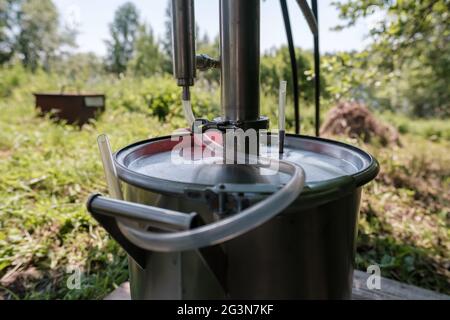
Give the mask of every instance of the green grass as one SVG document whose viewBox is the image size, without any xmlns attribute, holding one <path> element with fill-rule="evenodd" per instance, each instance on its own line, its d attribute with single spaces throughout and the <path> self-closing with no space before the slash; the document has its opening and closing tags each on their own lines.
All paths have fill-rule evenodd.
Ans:
<svg viewBox="0 0 450 320">
<path fill-rule="evenodd" d="M 39 83 L 33 83 L 27 87 L 18 89 L 12 97 L 2 100 L 0 104 L 0 172 L 2 176 L 0 182 L 0 274 L 2 289 L 7 298 L 43 298 L 48 299 L 101 298 L 114 287 L 127 279 L 126 256 L 116 243 L 110 239 L 104 230 L 96 225 L 85 209 L 84 203 L 90 193 L 95 191 L 106 192 L 103 175 L 96 144 L 96 137 L 101 133 L 106 133 L 110 136 L 114 149 L 131 143 L 137 140 L 170 132 L 170 126 L 162 125 L 157 119 L 142 112 L 131 112 L 124 108 L 110 108 L 96 124 L 86 126 L 81 130 L 75 127 L 56 123 L 48 119 L 37 117 L 31 91 L 53 89 L 40 87 Z M 68 290 L 66 284 L 67 266 L 77 266 L 83 270 L 83 290 Z"/>
<path fill-rule="evenodd" d="M 380 115 L 381 118 L 391 123 L 397 127 L 398 131 L 402 134 L 409 134 L 422 137 L 429 140 L 434 141 L 450 141 L 450 127 L 448 119 L 413 119 L 398 114 L 390 113 L 385 113 Z"/>
<path fill-rule="evenodd" d="M 96 224 L 86 211 L 84 204 L 89 194 L 96 191 L 107 193 L 95 138 L 101 133 L 109 134 L 114 150 L 138 140 L 170 133 L 173 129 L 184 125 L 180 108 L 176 103 L 178 90 L 170 79 L 140 79 L 106 80 L 89 87 L 106 92 L 108 99 L 108 111 L 93 124 L 84 126 L 82 130 L 71 126 L 55 123 L 47 118 L 37 117 L 31 92 L 58 90 L 59 80 L 42 75 L 26 79 L 22 84 L 14 82 L 14 88 L 7 88 L 0 104 L 0 298 L 11 299 L 100 299 L 128 278 L 126 255 L 101 227 Z M 373 263 L 381 264 L 385 276 L 449 294 L 449 221 L 450 143 L 447 135 L 433 139 L 424 128 L 433 128 L 437 122 L 415 121 L 391 115 L 382 115 L 396 126 L 408 123 L 408 129 L 401 136 L 404 147 L 392 149 L 346 140 L 372 152 L 380 161 L 383 173 L 365 191 L 360 221 L 360 235 L 358 245 L 357 266 L 362 269 Z M 210 94 L 199 88 L 194 91 L 194 104 L 198 114 L 214 114 L 218 107 L 218 88 L 212 88 Z M 66 283 L 69 275 L 66 271 L 69 266 L 79 267 L 83 272 L 81 290 L 68 290 Z M 269 94 L 262 99 L 264 113 L 275 119 L 277 97 Z M 313 133 L 312 108 L 305 108 L 303 122 L 306 132 Z M 450 124 L 439 122 L 444 130 L 450 130 Z M 162 116 L 167 119 L 162 122 L 157 119 Z"/>
<path fill-rule="evenodd" d="M 377 157 L 380 162 L 382 170 L 376 181 L 366 188 L 363 199 L 359 229 L 357 264 L 361 270 L 373 263 L 380 264 L 384 275 L 393 279 L 449 294 L 450 262 L 449 220 L 450 216 L 450 179 L 450 141 L 434 142 L 419 136 L 402 135 L 402 148 L 381 148 L 373 146 L 362 146 Z"/>
</svg>

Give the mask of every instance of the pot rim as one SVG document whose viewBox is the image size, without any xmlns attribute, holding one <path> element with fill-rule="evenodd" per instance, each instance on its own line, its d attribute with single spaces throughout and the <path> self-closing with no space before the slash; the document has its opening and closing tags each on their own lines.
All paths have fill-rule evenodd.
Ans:
<svg viewBox="0 0 450 320">
<path fill-rule="evenodd" d="M 340 193 L 361 187 L 373 180 L 378 175 L 380 168 L 378 161 L 370 154 L 354 146 L 341 142 L 328 139 L 301 135 L 287 134 L 285 138 L 297 139 L 301 139 L 322 144 L 331 145 L 350 152 L 354 155 L 358 155 L 363 167 L 355 173 L 350 175 L 346 175 L 333 179 L 329 179 L 317 182 L 307 182 L 304 190 L 300 199 L 304 196 L 311 197 L 322 196 L 326 194 L 330 196 L 337 191 Z M 120 180 L 136 187 L 164 194 L 184 196 L 187 189 L 202 191 L 212 185 L 187 182 L 182 182 L 169 180 L 148 176 L 129 169 L 125 164 L 127 156 L 147 144 L 165 140 L 171 139 L 171 136 L 163 136 L 137 142 L 121 149 L 114 154 L 114 160 Z M 323 153 L 331 155 L 325 152 Z"/>
</svg>

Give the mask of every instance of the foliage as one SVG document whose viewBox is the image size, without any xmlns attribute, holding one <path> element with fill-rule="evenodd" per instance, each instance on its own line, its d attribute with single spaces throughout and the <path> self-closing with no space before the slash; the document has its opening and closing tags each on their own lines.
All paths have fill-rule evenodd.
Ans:
<svg viewBox="0 0 450 320">
<path fill-rule="evenodd" d="M 111 135 L 115 147 L 129 143 L 134 139 L 148 137 L 151 127 L 153 135 L 160 133 L 157 121 L 144 114 L 130 114 L 124 109 L 108 112 L 96 128 L 88 125 L 81 131 L 74 127 L 53 123 L 46 118 L 37 117 L 30 91 L 56 89 L 55 85 L 43 84 L 40 76 L 14 92 L 12 100 L 1 102 L 0 122 L 2 126 L 0 148 L 0 171 L 10 173 L 2 177 L 0 184 L 0 196 L 2 200 L 0 207 L 0 272 L 3 286 L 8 286 L 8 290 L 14 292 L 14 296 L 31 299 L 42 298 L 48 299 L 101 298 L 117 284 L 127 279 L 126 256 L 101 228 L 97 227 L 83 207 L 87 194 L 94 190 L 106 192 L 94 138 L 100 131 Z M 66 283 L 68 265 L 80 267 L 84 275 L 82 279 L 83 290 L 67 290 Z"/>
<path fill-rule="evenodd" d="M 135 46 L 136 37 L 140 26 L 138 10 L 134 4 L 129 1 L 121 6 L 116 10 L 114 20 L 109 26 L 110 30 L 111 39 L 106 42 L 108 49 L 107 63 L 110 71 L 117 74 L 120 74 L 125 72 L 129 61 L 131 60 Z"/>
<path fill-rule="evenodd" d="M 450 276 L 448 266 L 450 246 L 448 223 L 450 215 L 450 199 L 448 191 L 450 186 L 450 158 L 447 151 L 450 146 L 450 141 L 433 142 L 418 136 L 402 135 L 403 147 L 387 149 L 374 146 L 363 146 L 375 155 L 380 162 L 382 170 L 376 181 L 367 187 L 363 201 L 361 214 L 357 261 L 357 267 L 363 269 L 374 263 L 380 264 L 383 275 L 407 283 L 449 294 L 450 289 L 448 280 Z M 449 126 L 446 122 L 447 131 Z"/>
<path fill-rule="evenodd" d="M 431 141 L 450 141 L 450 127 L 448 124 L 448 120 L 442 119 L 422 119 L 405 117 L 391 112 L 385 112 L 379 115 L 379 116 L 394 124 L 398 129 L 400 133 L 405 134 L 409 134 L 421 137 Z"/>
<path fill-rule="evenodd" d="M 435 115 L 446 116 L 450 115 L 450 86 L 450 46 L 448 40 L 450 36 L 450 2 L 446 0 L 427 0 L 423 1 L 409 0 L 396 1 L 384 0 L 371 1 L 367 0 L 347 0 L 333 2 L 340 11 L 340 17 L 348 23 L 337 28 L 349 27 L 362 19 L 375 16 L 381 18 L 370 28 L 370 33 L 373 43 L 365 54 L 365 63 L 359 66 L 361 69 L 358 73 L 364 72 L 367 65 L 372 70 L 371 75 L 377 80 L 372 82 L 383 84 L 371 88 L 374 97 L 395 109 L 403 109 L 415 115 L 423 117 Z"/>
<path fill-rule="evenodd" d="M 110 102 L 109 106 L 113 109 L 125 109 L 130 112 L 143 113 L 141 114 L 152 115 L 162 123 L 171 123 L 184 124 L 184 117 L 180 100 L 181 90 L 176 84 L 170 76 L 159 76 L 151 78 L 125 78 L 119 81 L 105 84 L 104 90 L 108 97 Z M 206 93 L 202 87 L 195 87 L 192 91 L 192 100 L 194 113 L 211 119 L 219 114 L 218 91 L 214 90 L 210 91 L 211 87 L 208 88 Z"/>
<path fill-rule="evenodd" d="M 260 70 L 261 76 L 261 82 L 266 90 L 279 87 L 280 81 L 285 80 L 290 84 L 288 87 L 288 93 L 291 95 L 293 91 L 292 86 L 293 81 L 288 47 L 284 46 L 274 50 L 263 55 L 261 59 L 261 66 Z M 312 66 L 310 60 L 305 53 L 299 49 L 296 49 L 297 64 L 298 68 L 300 91 L 300 95 L 303 100 L 309 101 L 313 101 L 314 90 Z"/>
<path fill-rule="evenodd" d="M 56 8 L 51 0 L 24 0 L 21 5 L 18 22 L 19 32 L 16 42 L 17 51 L 20 55 L 24 65 L 35 71 L 41 65 L 49 70 L 50 61 L 60 45 L 60 40 L 58 30 L 58 13 Z"/>
<path fill-rule="evenodd" d="M 68 27 L 60 28 L 59 23 L 59 14 L 52 0 L 46 0 L 42 1 L 34 0 L 0 0 L 0 65 L 17 59 L 21 60 L 24 66 L 34 71 L 39 67 L 49 70 L 54 59 L 58 56 L 63 55 L 64 47 L 70 48 L 75 46 L 76 30 Z"/>
<path fill-rule="evenodd" d="M 0 0 L 0 65 L 10 60 L 14 52 L 14 25 L 16 24 L 18 16 L 18 8 L 19 0 Z"/>
<path fill-rule="evenodd" d="M 412 0 L 394 1 L 343 0 L 334 2 L 340 13 L 343 23 L 338 29 L 350 26 L 363 19 L 375 16 L 382 18 L 369 30 L 374 44 L 361 52 L 345 52 L 324 55 L 322 60 L 323 82 L 322 96 L 333 101 L 345 100 L 360 100 L 378 109 L 411 114 L 417 116 L 446 116 L 450 113 L 449 44 L 449 3 L 445 0 L 416 1 Z M 64 43 L 73 44 L 74 35 L 57 29 L 58 17 L 51 0 L 0 0 L 0 65 L 14 57 L 22 59 L 25 65 L 35 70 L 43 66 L 47 71 L 50 66 L 66 74 L 71 70 L 66 84 L 78 87 L 83 80 L 89 81 L 96 76 L 85 72 L 85 76 L 76 75 L 74 59 L 80 59 L 86 65 L 81 55 L 64 55 L 62 51 Z M 148 76 L 158 73 L 171 74 L 171 49 L 172 42 L 170 12 L 171 4 L 168 0 L 166 12 L 165 31 L 163 38 L 157 41 L 151 30 L 151 26 L 141 26 L 137 10 L 132 3 L 127 3 L 118 9 L 110 26 L 111 38 L 108 42 L 107 70 L 116 74 L 125 74 L 127 70 L 134 76 Z M 283 47 L 266 53 L 262 58 L 261 79 L 264 90 L 277 90 L 280 79 L 285 79 L 292 84 L 288 50 Z M 312 102 L 314 76 L 311 53 L 297 49 L 302 100 Z M 197 27 L 197 52 L 219 57 L 218 37 L 211 41 L 206 35 L 202 36 Z M 197 82 L 215 86 L 220 80 L 219 70 L 210 70 L 206 72 L 199 72 Z M 93 70 L 98 70 L 97 58 L 90 56 L 95 63 Z M 291 96 L 293 86 L 287 86 Z M 63 66 L 64 62 L 68 64 L 67 70 Z"/>
<path fill-rule="evenodd" d="M 28 76 L 24 67 L 20 64 L 15 64 L 11 66 L 0 67 L 1 72 L 0 83 L 0 97 L 6 97 L 10 95 L 15 88 L 23 84 L 26 80 Z"/>
<path fill-rule="evenodd" d="M 171 21 L 172 13 L 171 14 L 172 6 L 172 0 L 167 0 L 165 12 L 165 19 L 164 24 L 165 28 L 164 32 L 163 37 L 160 41 L 162 49 L 162 52 L 164 57 L 163 70 L 168 73 L 172 73 L 172 19 Z"/>
<path fill-rule="evenodd" d="M 128 62 L 128 70 L 136 76 L 143 76 L 148 77 L 158 73 L 162 73 L 162 66 L 163 58 L 160 52 L 160 50 L 153 33 L 152 29 L 144 24 L 139 27 L 132 59 Z"/>
<path fill-rule="evenodd" d="M 372 100 L 371 90 L 377 75 L 376 70 L 370 69 L 367 63 L 367 51 L 361 53 L 351 52 L 342 52 L 331 55 L 329 53 L 322 58 L 322 65 L 323 75 L 326 79 L 330 79 L 326 88 L 332 98 L 337 101 L 342 99 L 351 100 Z"/>
<path fill-rule="evenodd" d="M 71 91 L 78 92 L 84 87 L 88 87 L 99 81 L 103 81 L 103 77 L 105 76 L 103 61 L 96 55 L 92 53 L 77 53 L 55 60 L 52 65 L 53 73 L 58 75 L 60 79 L 60 86 L 62 91 L 67 92 Z"/>
<path fill-rule="evenodd" d="M 286 80 L 288 83 L 288 98 L 292 97 L 293 90 L 292 83 L 293 83 L 289 52 L 286 46 L 273 49 L 262 56 L 260 69 L 261 77 L 261 83 L 263 91 L 278 91 L 280 80 Z M 315 77 L 313 65 L 314 65 L 312 52 L 296 48 L 296 53 L 299 79 L 300 93 L 300 99 L 308 105 L 314 101 L 314 79 Z M 322 75 L 321 82 L 321 92 L 323 107 L 327 107 L 332 98 L 330 95 L 330 86 L 334 85 L 338 82 L 330 74 Z M 322 65 L 327 63 L 323 60 Z M 334 100 L 338 101 L 339 99 Z"/>
</svg>

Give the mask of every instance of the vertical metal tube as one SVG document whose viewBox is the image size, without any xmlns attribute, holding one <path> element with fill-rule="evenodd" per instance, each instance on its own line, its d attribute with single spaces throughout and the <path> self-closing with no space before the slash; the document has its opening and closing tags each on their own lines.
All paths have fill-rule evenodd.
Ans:
<svg viewBox="0 0 450 320">
<path fill-rule="evenodd" d="M 174 77 L 178 80 L 178 85 L 186 88 L 194 85 L 194 80 L 196 76 L 195 51 L 195 21 L 194 0 L 172 0 L 172 33 L 173 55 L 173 67 Z"/>
<path fill-rule="evenodd" d="M 314 36 L 314 53 L 315 75 L 315 114 L 316 136 L 319 137 L 320 135 L 320 112 L 321 84 L 320 61 L 320 54 L 319 21 L 317 0 L 312 0 L 312 10 L 316 20 L 317 24 L 317 32 Z"/>
<path fill-rule="evenodd" d="M 245 121 L 258 120 L 260 113 L 260 81 L 259 77 L 260 53 L 260 0 L 220 0 L 220 20 L 221 29 L 220 33 L 221 45 L 221 61 L 222 115 L 224 120 L 237 121 Z"/>
</svg>

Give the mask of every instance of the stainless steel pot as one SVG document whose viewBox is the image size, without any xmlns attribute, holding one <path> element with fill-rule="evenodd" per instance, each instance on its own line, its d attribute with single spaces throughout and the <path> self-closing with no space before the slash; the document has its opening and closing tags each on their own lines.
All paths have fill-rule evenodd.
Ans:
<svg viewBox="0 0 450 320">
<path fill-rule="evenodd" d="M 88 203 L 89 211 L 125 249 L 130 257 L 130 278 L 132 299 L 347 299 L 351 297 L 352 280 L 358 217 L 362 186 L 374 179 L 379 170 L 378 162 L 368 154 L 354 147 L 333 141 L 309 137 L 289 135 L 287 139 L 280 173 L 264 176 L 263 171 L 268 169 L 254 166 L 206 164 L 200 161 L 189 164 L 173 164 L 170 160 L 172 148 L 179 142 L 167 137 L 153 139 L 132 145 L 117 152 L 114 159 L 126 202 L 110 200 L 95 195 Z"/>
</svg>

